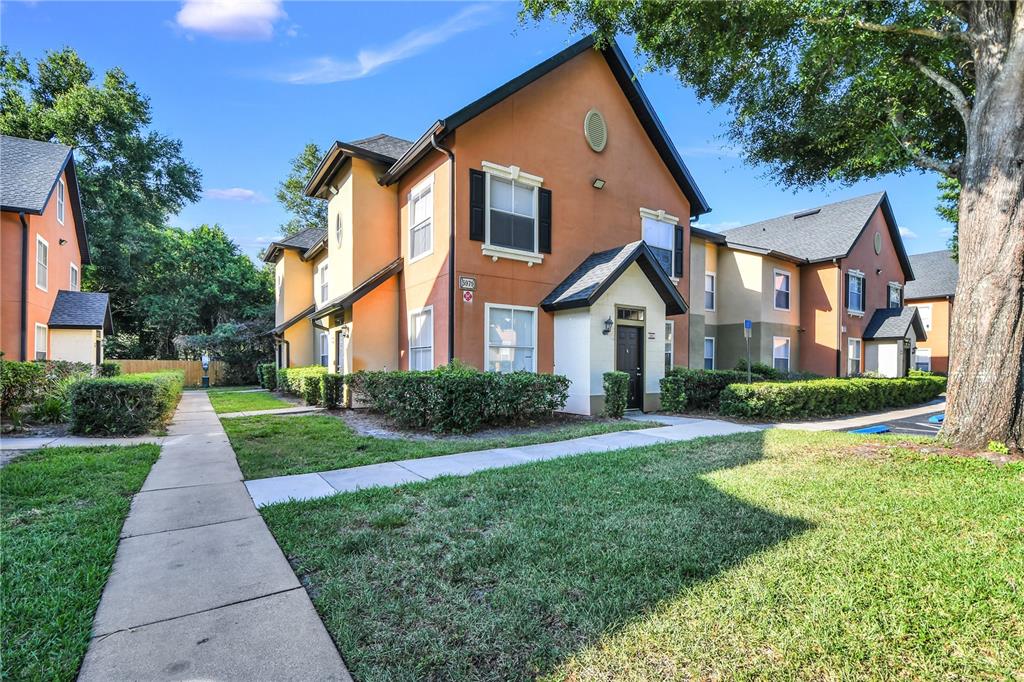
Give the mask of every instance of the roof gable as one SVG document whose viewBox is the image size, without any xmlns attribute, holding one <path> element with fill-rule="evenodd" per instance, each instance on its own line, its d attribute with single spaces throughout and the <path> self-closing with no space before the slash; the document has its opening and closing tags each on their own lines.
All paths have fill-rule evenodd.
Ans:
<svg viewBox="0 0 1024 682">
<path fill-rule="evenodd" d="M 626 270 L 632 263 L 637 263 L 666 304 L 666 313 L 670 315 L 684 314 L 688 308 L 687 304 L 671 281 L 660 263 L 645 242 L 641 240 L 604 251 L 591 254 L 542 301 L 541 307 L 548 312 L 592 306 L 603 294 Z"/>
<path fill-rule="evenodd" d="M 951 297 L 955 295 L 959 271 L 958 262 L 953 259 L 951 250 L 942 250 L 918 254 L 914 254 L 909 257 L 915 272 L 915 278 L 913 282 L 907 282 L 905 290 L 905 300 L 911 300 Z"/>
<path fill-rule="evenodd" d="M 59 290 L 55 299 L 48 322 L 48 327 L 57 329 L 62 328 L 103 329 L 108 335 L 113 331 L 108 293 Z"/>
<path fill-rule="evenodd" d="M 905 338 L 912 325 L 913 326 L 917 340 L 927 340 L 927 335 L 922 321 L 916 307 L 909 306 L 900 308 L 882 308 L 875 311 L 863 333 L 863 339 L 868 340 L 898 339 Z"/>
<path fill-rule="evenodd" d="M 298 251 L 304 260 L 315 255 L 318 248 L 327 238 L 327 229 L 314 227 L 305 229 L 278 241 L 271 242 L 264 256 L 264 262 L 273 262 L 278 257 L 280 250 L 291 249 Z"/>
</svg>

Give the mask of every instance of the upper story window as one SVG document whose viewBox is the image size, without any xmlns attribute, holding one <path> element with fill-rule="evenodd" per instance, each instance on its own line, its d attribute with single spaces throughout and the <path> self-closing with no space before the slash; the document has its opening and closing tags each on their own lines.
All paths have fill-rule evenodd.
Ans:
<svg viewBox="0 0 1024 682">
<path fill-rule="evenodd" d="M 36 287 L 45 291 L 48 289 L 48 244 L 41 236 L 37 235 L 36 246 Z"/>
<path fill-rule="evenodd" d="M 682 236 L 676 234 L 679 230 L 678 219 L 662 210 L 655 211 L 641 207 L 640 211 L 641 217 L 642 237 L 646 244 L 651 248 L 668 275 L 674 278 L 680 278 L 682 274 Z"/>
<path fill-rule="evenodd" d="M 69 281 L 69 290 L 76 291 L 80 290 L 79 273 L 79 268 L 73 263 L 70 264 Z"/>
<path fill-rule="evenodd" d="M 716 277 L 714 273 L 707 273 L 705 276 L 705 285 L 704 306 L 707 311 L 714 311 L 716 308 Z"/>
<path fill-rule="evenodd" d="M 774 308 L 777 310 L 790 310 L 791 280 L 791 274 L 785 270 L 775 269 L 773 274 L 774 286 Z"/>
<path fill-rule="evenodd" d="M 902 288 L 900 284 L 896 283 L 889 283 L 888 288 L 888 308 L 898 308 L 902 307 Z"/>
<path fill-rule="evenodd" d="M 513 180 L 500 177 L 494 174 L 488 174 L 488 211 L 489 229 L 487 241 L 489 245 L 537 253 L 537 187 Z"/>
<path fill-rule="evenodd" d="M 432 252 L 433 231 L 432 227 L 433 209 L 433 198 L 432 193 L 433 183 L 432 177 L 418 186 L 409 194 L 409 258 L 411 262 Z"/>
<path fill-rule="evenodd" d="M 343 221 L 342 214 L 340 211 L 336 214 L 335 221 L 335 233 L 336 243 L 339 248 L 342 245 L 343 231 Z"/>
<path fill-rule="evenodd" d="M 319 276 L 320 282 L 319 286 L 320 292 L 320 299 L 322 303 L 327 301 L 329 292 L 328 279 L 328 265 L 325 261 L 319 268 Z"/>
<path fill-rule="evenodd" d="M 865 311 L 865 278 L 863 272 L 852 270 L 847 273 L 847 308 L 849 312 L 862 315 Z"/>
<path fill-rule="evenodd" d="M 918 312 L 925 330 L 929 332 L 932 328 L 932 307 L 930 304 L 924 305 L 917 306 Z"/>
<path fill-rule="evenodd" d="M 63 225 L 65 220 L 65 185 L 63 179 L 58 179 L 57 192 L 57 219 L 59 223 Z"/>
<path fill-rule="evenodd" d="M 471 240 L 484 242 L 481 248 L 482 254 L 493 259 L 504 258 L 526 262 L 531 266 L 542 263 L 546 253 L 551 253 L 552 235 L 552 191 L 543 187 L 543 178 L 525 172 L 515 165 L 505 167 L 483 160 L 481 170 L 469 168 L 470 190 L 469 194 L 470 212 L 469 236 Z"/>
</svg>

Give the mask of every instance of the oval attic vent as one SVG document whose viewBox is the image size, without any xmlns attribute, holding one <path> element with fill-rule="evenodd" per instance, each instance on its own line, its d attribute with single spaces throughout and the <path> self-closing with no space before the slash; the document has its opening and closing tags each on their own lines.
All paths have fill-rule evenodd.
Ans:
<svg viewBox="0 0 1024 682">
<path fill-rule="evenodd" d="M 584 125 L 584 131 L 586 139 L 590 147 L 596 152 L 602 152 L 607 143 L 608 132 L 605 120 L 601 113 L 595 109 L 591 109 L 585 116 Z"/>
</svg>

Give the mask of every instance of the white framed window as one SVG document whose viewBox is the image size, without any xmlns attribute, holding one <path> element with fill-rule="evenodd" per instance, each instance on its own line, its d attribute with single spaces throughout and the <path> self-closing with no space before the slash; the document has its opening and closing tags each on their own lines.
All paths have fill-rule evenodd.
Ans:
<svg viewBox="0 0 1024 682">
<path fill-rule="evenodd" d="M 411 191 L 408 198 L 409 214 L 409 262 L 415 261 L 433 252 L 433 228 L 432 224 L 433 212 L 433 175 Z"/>
<path fill-rule="evenodd" d="M 48 328 L 46 324 L 36 323 L 35 328 L 34 348 L 35 352 L 34 356 L 36 360 L 44 360 L 47 358 L 48 338 Z"/>
<path fill-rule="evenodd" d="M 862 373 L 862 366 L 861 362 L 862 352 L 862 340 L 857 338 L 848 338 L 848 351 L 847 368 L 849 376 L 857 375 Z"/>
<path fill-rule="evenodd" d="M 791 341 L 789 337 L 781 337 L 775 336 L 773 339 L 773 367 L 777 370 L 787 372 L 790 370 L 790 361 Z"/>
<path fill-rule="evenodd" d="M 336 243 L 339 248 L 342 245 L 343 235 L 343 220 L 342 213 L 340 210 L 335 217 L 335 231 Z"/>
<path fill-rule="evenodd" d="M 485 316 L 487 347 L 486 367 L 488 371 L 505 372 L 521 370 L 536 371 L 537 308 L 487 303 L 485 307 Z"/>
<path fill-rule="evenodd" d="M 665 346 L 664 350 L 665 354 L 665 370 L 666 376 L 672 368 L 674 363 L 674 321 L 666 320 L 665 325 Z"/>
<path fill-rule="evenodd" d="M 327 367 L 329 363 L 329 338 L 327 332 L 321 331 L 318 338 L 319 360 L 321 366 Z"/>
<path fill-rule="evenodd" d="M 932 308 L 931 304 L 926 304 L 917 306 L 918 312 L 925 330 L 929 332 L 932 328 Z"/>
<path fill-rule="evenodd" d="M 675 229 L 679 223 L 678 218 L 667 213 L 663 210 L 655 211 L 650 209 L 640 208 L 642 232 L 642 237 L 646 244 L 654 249 L 670 277 L 679 278 L 682 273 L 675 271 Z"/>
<path fill-rule="evenodd" d="M 526 259 L 531 262 L 542 262 L 542 257 L 539 251 L 539 191 L 544 179 L 522 171 L 516 166 L 506 167 L 484 161 L 482 167 L 486 174 L 485 191 L 485 254 L 496 256 L 511 254 L 527 254 L 534 257 Z"/>
<path fill-rule="evenodd" d="M 37 235 L 36 242 L 36 284 L 37 288 L 48 291 L 48 242 L 39 235 Z"/>
<path fill-rule="evenodd" d="M 917 347 L 915 357 L 915 369 L 930 372 L 931 370 L 931 349 L 919 347 Z"/>
<path fill-rule="evenodd" d="M 847 302 L 848 312 L 856 314 L 863 315 L 865 311 L 864 288 L 865 290 L 865 278 L 862 272 L 852 270 L 847 273 Z"/>
<path fill-rule="evenodd" d="M 63 225 L 65 221 L 65 185 L 63 179 L 58 179 L 57 190 L 57 219 L 60 224 Z"/>
<path fill-rule="evenodd" d="M 775 310 L 790 310 L 791 282 L 791 274 L 787 271 L 776 268 L 773 273 L 774 289 L 774 298 L 773 302 Z"/>
<path fill-rule="evenodd" d="M 318 269 L 319 277 L 319 290 L 321 303 L 327 302 L 329 294 L 328 265 L 325 261 Z"/>
<path fill-rule="evenodd" d="M 433 343 L 433 306 L 428 306 L 418 310 L 410 311 L 408 323 L 409 341 L 409 369 L 422 371 L 432 369 L 434 364 Z"/>
<path fill-rule="evenodd" d="M 704 302 L 705 310 L 710 311 L 714 311 L 716 308 L 716 273 L 705 273 L 705 285 Z"/>
<path fill-rule="evenodd" d="M 902 287 L 899 283 L 891 282 L 888 285 L 887 293 L 888 297 L 888 308 L 902 308 Z"/>
<path fill-rule="evenodd" d="M 76 291 L 80 290 L 80 274 L 78 266 L 72 262 L 69 267 L 69 290 Z"/>
<path fill-rule="evenodd" d="M 704 337 L 703 362 L 703 366 L 705 370 L 711 370 L 715 369 L 715 338 L 711 337 Z"/>
</svg>

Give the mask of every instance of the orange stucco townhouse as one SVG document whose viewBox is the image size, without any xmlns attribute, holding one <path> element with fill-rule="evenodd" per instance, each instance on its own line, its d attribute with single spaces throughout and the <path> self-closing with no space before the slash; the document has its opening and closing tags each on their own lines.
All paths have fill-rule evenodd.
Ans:
<svg viewBox="0 0 1024 682">
<path fill-rule="evenodd" d="M 917 278 L 907 285 L 905 293 L 907 303 L 917 308 L 928 336 L 926 340 L 919 343 L 915 363 L 917 369 L 945 374 L 949 372 L 950 352 L 949 348 L 951 315 L 958 281 L 958 264 L 949 249 L 910 255 Z"/>
<path fill-rule="evenodd" d="M 90 262 L 85 224 L 82 215 L 73 150 L 64 145 L 19 138 L 0 135 L 0 198 L 2 271 L 0 279 L 0 350 L 6 360 L 54 359 L 93 363 L 102 362 L 103 337 L 112 330 L 108 294 L 81 292 L 82 267 Z"/>
</svg>

